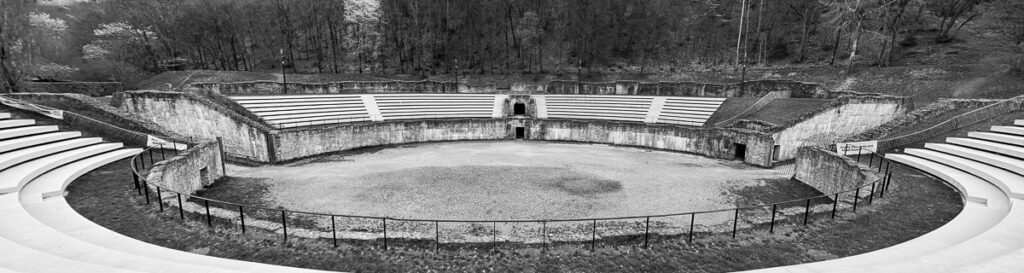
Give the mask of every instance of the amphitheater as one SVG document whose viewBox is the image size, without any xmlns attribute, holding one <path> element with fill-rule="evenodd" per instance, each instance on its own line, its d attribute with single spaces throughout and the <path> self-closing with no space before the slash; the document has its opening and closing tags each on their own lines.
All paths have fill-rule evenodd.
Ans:
<svg viewBox="0 0 1024 273">
<path fill-rule="evenodd" d="M 740 86 L 691 83 L 581 83 L 556 81 L 544 86 L 520 86 L 483 94 L 451 82 L 356 82 L 282 85 L 276 82 L 198 83 L 178 92 L 140 90 L 117 93 L 107 104 L 88 97 L 62 94 L 10 94 L 0 98 L 0 272 L 309 272 L 313 270 L 212 257 L 153 245 L 110 230 L 80 215 L 65 199 L 67 188 L 83 175 L 117 161 L 135 180 L 123 182 L 159 212 L 168 211 L 204 225 L 221 225 L 251 233 L 261 229 L 289 240 L 299 238 L 337 242 L 339 237 L 377 242 L 404 238 L 443 244 L 516 241 L 540 245 L 556 242 L 577 242 L 586 249 L 610 233 L 641 236 L 645 246 L 653 217 L 681 217 L 687 224 L 674 228 L 654 227 L 654 233 L 680 235 L 683 240 L 769 226 L 806 224 L 809 218 L 823 221 L 838 210 L 855 210 L 887 194 L 893 168 L 913 168 L 942 180 L 957 191 L 963 200 L 963 210 L 952 220 L 918 238 L 867 253 L 823 261 L 754 270 L 761 272 L 1018 272 L 1024 269 L 1024 204 L 1018 204 L 1024 196 L 1024 119 L 922 146 L 911 146 L 986 120 L 1022 110 L 1022 97 L 980 103 L 962 114 L 911 134 L 881 139 L 857 137 L 915 111 L 907 97 L 828 91 L 814 84 L 785 81 L 759 81 Z M 741 219 L 741 208 L 670 214 L 574 219 L 462 220 L 461 224 L 483 231 L 452 236 L 453 228 L 441 229 L 460 221 L 364 215 L 313 215 L 330 223 L 299 223 L 298 212 L 248 206 L 204 197 L 198 193 L 243 166 L 282 165 L 365 148 L 402 144 L 468 141 L 533 141 L 603 144 L 687 154 L 771 170 L 789 170 L 794 178 L 819 191 L 822 195 L 749 209 L 770 212 L 770 216 Z M 784 117 L 772 112 L 796 105 L 809 105 L 808 110 Z M 718 214 L 724 223 L 700 225 L 707 214 Z M 338 231 L 336 225 L 361 227 Z"/>
</svg>

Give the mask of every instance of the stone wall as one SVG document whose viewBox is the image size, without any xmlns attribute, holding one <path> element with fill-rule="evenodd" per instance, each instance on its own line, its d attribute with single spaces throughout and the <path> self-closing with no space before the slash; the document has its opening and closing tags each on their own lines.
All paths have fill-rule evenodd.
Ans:
<svg viewBox="0 0 1024 273">
<path fill-rule="evenodd" d="M 435 120 L 401 121 L 344 124 L 321 127 L 285 130 L 273 135 L 273 142 L 278 160 L 285 161 L 365 147 L 409 143 L 440 141 L 473 140 L 487 140 L 510 139 L 514 137 L 514 131 L 510 129 L 507 121 L 502 119 L 462 119 L 460 120 Z"/>
<path fill-rule="evenodd" d="M 115 96 L 116 106 L 125 111 L 135 113 L 158 124 L 167 129 L 184 136 L 202 139 L 213 139 L 217 137 L 222 137 L 225 151 L 229 156 L 261 162 L 274 162 L 273 155 L 269 152 L 266 137 L 273 130 L 255 121 L 246 118 L 198 96 L 190 93 L 154 91 L 131 91 L 119 93 Z"/>
<path fill-rule="evenodd" d="M 748 146 L 744 162 L 755 165 L 769 167 L 773 143 L 770 137 L 766 134 L 751 131 L 681 127 L 676 126 L 587 120 L 532 120 L 526 123 L 528 139 L 537 140 L 586 142 L 650 148 L 697 154 L 714 158 L 731 159 L 736 155 L 736 143 Z"/>
<path fill-rule="evenodd" d="M 875 128 L 912 110 L 913 105 L 910 99 L 906 97 L 878 96 L 849 96 L 835 99 L 833 103 L 819 110 L 797 118 L 775 128 L 773 136 L 776 144 L 781 146 L 778 160 L 782 161 L 795 158 L 797 149 L 801 147 L 828 145 Z"/>
<path fill-rule="evenodd" d="M 798 150 L 796 158 L 796 165 L 795 178 L 825 194 L 837 193 L 846 190 L 852 189 L 858 186 L 877 182 L 881 179 L 880 175 L 851 159 L 820 147 L 805 147 Z"/>
<path fill-rule="evenodd" d="M 195 145 L 173 157 L 156 163 L 152 168 L 146 178 L 149 183 L 182 194 L 192 194 L 225 176 L 222 154 L 217 141 L 209 141 Z"/>
<path fill-rule="evenodd" d="M 771 92 L 778 91 L 789 91 L 794 98 L 821 98 L 829 95 L 820 85 L 816 84 L 784 80 L 760 80 L 758 81 L 749 81 L 742 83 L 721 84 L 686 82 L 659 82 L 653 83 L 630 81 L 625 81 L 590 83 L 589 82 L 579 83 L 572 81 L 550 81 L 546 88 L 546 92 L 552 94 L 582 94 L 670 96 L 711 97 L 761 97 Z"/>
<path fill-rule="evenodd" d="M 108 96 L 124 91 L 123 84 L 119 82 L 23 82 L 21 92 L 26 93 L 67 93 L 80 94 L 95 97 Z"/>
<path fill-rule="evenodd" d="M 213 91 L 228 95 L 267 95 L 294 94 L 365 94 L 388 93 L 459 93 L 459 86 L 453 82 L 419 81 L 363 81 L 316 83 L 287 83 L 287 90 L 284 90 L 285 84 L 271 81 L 254 81 L 250 82 L 220 83 L 194 83 L 190 86 L 201 90 Z"/>
</svg>

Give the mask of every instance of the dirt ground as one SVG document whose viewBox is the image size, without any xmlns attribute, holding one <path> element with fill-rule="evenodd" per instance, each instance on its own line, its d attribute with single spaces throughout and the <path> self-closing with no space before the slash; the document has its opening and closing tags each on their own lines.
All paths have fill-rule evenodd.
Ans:
<svg viewBox="0 0 1024 273">
<path fill-rule="evenodd" d="M 417 144 L 379 150 L 373 152 L 281 166 L 248 167 L 229 165 L 228 172 L 233 178 L 224 183 L 235 184 L 211 192 L 250 188 L 265 188 L 262 203 L 294 210 L 328 213 L 415 218 L 463 220 L 530 219 L 561 219 L 665 214 L 735 207 L 741 196 L 736 193 L 748 187 L 777 187 L 794 188 L 788 171 L 757 168 L 739 162 L 713 159 L 687 154 L 603 145 L 518 141 L 488 141 Z M 817 195 L 812 189 L 795 188 L 804 190 L 807 196 Z M 732 215 L 728 215 L 718 221 L 727 222 Z"/>
</svg>

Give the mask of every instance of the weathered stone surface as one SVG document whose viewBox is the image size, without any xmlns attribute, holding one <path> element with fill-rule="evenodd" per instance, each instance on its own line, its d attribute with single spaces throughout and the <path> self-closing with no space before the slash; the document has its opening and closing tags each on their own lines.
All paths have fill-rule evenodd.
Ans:
<svg viewBox="0 0 1024 273">
<path fill-rule="evenodd" d="M 121 103 L 120 108 L 125 111 L 137 113 L 146 118 L 178 134 L 199 139 L 211 139 L 222 137 L 225 150 L 229 155 L 262 162 L 268 162 L 272 161 L 267 150 L 266 135 L 270 130 L 229 111 L 225 109 L 219 109 L 209 102 L 203 102 L 185 93 L 175 92 L 143 91 L 120 92 L 118 98 Z"/>
<path fill-rule="evenodd" d="M 253 81 L 251 82 L 221 83 L 195 83 L 190 86 L 194 88 L 218 92 L 222 94 L 239 95 L 268 95 L 291 94 L 363 94 L 386 93 L 459 93 L 460 87 L 453 82 L 417 81 L 361 81 L 318 83 L 287 83 L 287 91 L 284 83 L 269 81 Z"/>
<path fill-rule="evenodd" d="M 527 135 L 529 139 L 556 141 L 570 141 L 642 147 L 698 154 L 715 158 L 732 159 L 736 153 L 736 144 L 748 145 L 744 161 L 750 164 L 768 167 L 772 144 L 770 137 L 754 132 L 744 132 L 737 130 L 713 129 L 654 125 L 634 123 L 582 120 L 533 120 L 527 124 Z"/>
<path fill-rule="evenodd" d="M 585 94 L 618 95 L 681 96 L 706 97 L 759 97 L 774 91 L 789 91 L 795 98 L 820 98 L 828 96 L 827 92 L 818 84 L 781 80 L 746 81 L 742 85 L 737 83 L 729 84 L 721 84 L 686 82 L 647 82 L 625 81 L 591 83 L 591 82 L 578 83 L 574 81 L 549 81 L 545 91 L 552 94 Z"/>
<path fill-rule="evenodd" d="M 471 140 L 486 140 L 509 139 L 515 136 L 509 134 L 514 132 L 504 119 L 466 119 L 464 120 L 434 120 L 402 121 L 344 124 L 325 127 L 308 128 L 282 131 L 274 136 L 276 145 L 275 149 L 278 159 L 283 161 L 364 147 L 409 143 L 440 141 Z"/>
<path fill-rule="evenodd" d="M 861 185 L 870 184 L 879 181 L 880 177 L 873 171 L 863 168 L 852 159 L 818 147 L 807 147 L 797 150 L 795 179 L 813 187 L 823 193 L 830 194 L 854 188 Z"/>
<path fill-rule="evenodd" d="M 178 193 L 192 194 L 206 186 L 210 185 L 216 180 L 224 176 L 221 153 L 218 143 L 214 141 L 208 141 L 192 147 L 169 159 L 156 163 L 147 176 L 147 182 Z"/>
</svg>

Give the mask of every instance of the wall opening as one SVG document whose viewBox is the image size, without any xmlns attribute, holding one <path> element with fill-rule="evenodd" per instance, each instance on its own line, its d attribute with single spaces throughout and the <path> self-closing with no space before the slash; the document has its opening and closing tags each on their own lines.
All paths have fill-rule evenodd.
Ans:
<svg viewBox="0 0 1024 273">
<path fill-rule="evenodd" d="M 201 181 L 202 185 L 211 185 L 213 181 L 212 181 L 210 176 L 208 167 L 204 167 L 199 170 L 200 183 Z"/>
<path fill-rule="evenodd" d="M 779 161 L 780 155 L 780 145 L 774 145 L 772 152 L 772 161 Z"/>
<path fill-rule="evenodd" d="M 526 115 L 526 106 L 525 104 L 521 102 L 518 102 L 513 105 L 513 114 L 518 116 L 521 115 Z"/>
<path fill-rule="evenodd" d="M 525 128 L 523 127 L 515 127 L 515 138 L 521 140 L 521 139 L 525 139 Z"/>
<path fill-rule="evenodd" d="M 747 148 L 745 144 L 734 144 L 735 146 L 735 154 L 734 159 L 743 160 L 747 157 L 746 156 Z"/>
</svg>

